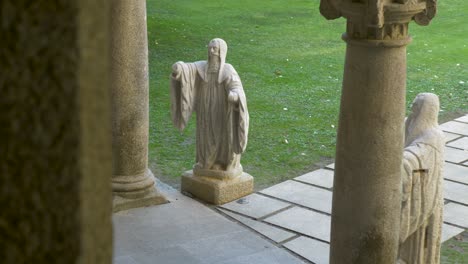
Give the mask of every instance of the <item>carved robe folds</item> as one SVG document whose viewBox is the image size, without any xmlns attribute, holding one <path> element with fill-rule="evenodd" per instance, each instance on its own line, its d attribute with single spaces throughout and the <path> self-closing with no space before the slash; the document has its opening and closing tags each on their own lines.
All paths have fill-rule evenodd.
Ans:
<svg viewBox="0 0 468 264">
<path fill-rule="evenodd" d="M 229 202 L 249 194 L 253 192 L 253 177 L 247 173 L 243 171 L 240 161 L 241 154 L 245 151 L 248 137 L 249 119 L 246 98 L 240 78 L 234 68 L 229 64 L 225 62 L 227 51 L 227 43 L 223 40 L 215 37 L 208 45 L 208 60 L 191 63 L 178 62 L 173 65 L 173 71 L 171 77 L 171 110 L 173 123 L 180 130 L 184 129 L 192 113 L 196 111 L 196 162 L 192 171 L 188 171 L 183 174 L 181 180 L 181 191 L 212 204 L 221 204 Z"/>
<path fill-rule="evenodd" d="M 402 181 L 402 190 L 403 194 L 400 229 L 400 236 L 399 263 L 416 264 L 436 264 L 440 262 L 441 229 L 443 220 L 443 162 L 444 138 L 443 133 L 438 127 L 436 121 L 428 125 L 428 120 L 436 119 L 438 110 L 438 99 L 434 94 L 420 94 L 413 104 L 417 104 L 416 117 L 409 116 L 407 124 L 407 137 L 417 137 L 404 149 Z M 428 98 L 437 104 L 431 103 Z"/>
<path fill-rule="evenodd" d="M 181 76 L 172 79 L 171 88 L 172 118 L 175 126 L 180 130 L 184 129 L 192 112 L 196 112 L 197 125 L 196 134 L 197 141 L 196 146 L 196 163 L 194 167 L 194 174 L 202 176 L 231 177 L 242 174 L 242 168 L 240 164 L 240 154 L 245 150 L 247 142 L 249 119 L 245 94 L 239 76 L 232 66 L 226 63 L 219 73 L 211 73 L 207 71 L 207 61 L 200 61 L 193 63 L 177 63 L 182 67 Z M 227 98 L 230 91 L 237 93 L 239 99 L 237 104 L 229 103 Z"/>
</svg>

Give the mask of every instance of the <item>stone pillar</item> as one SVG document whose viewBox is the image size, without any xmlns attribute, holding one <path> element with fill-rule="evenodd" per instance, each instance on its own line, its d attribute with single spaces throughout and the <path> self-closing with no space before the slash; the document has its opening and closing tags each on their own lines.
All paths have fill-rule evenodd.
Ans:
<svg viewBox="0 0 468 264">
<path fill-rule="evenodd" d="M 343 37 L 347 44 L 340 113 L 336 154 L 332 215 L 330 263 L 370 263 L 396 263 L 398 247 L 401 203 L 401 174 L 404 133 L 405 96 L 406 90 L 406 46 L 410 41 L 408 34 L 408 24 L 413 19 L 420 24 L 427 24 L 435 13 L 435 5 L 433 0 L 418 2 L 404 0 L 392 1 L 370 0 L 321 0 L 320 11 L 328 19 L 334 19 L 342 16 L 347 19 L 347 29 Z"/>
<path fill-rule="evenodd" d="M 156 190 L 154 176 L 148 168 L 149 93 L 148 66 L 147 28 L 146 19 L 146 0 L 131 1 L 123 0 L 114 0 L 111 5 L 111 83 L 112 105 L 112 123 L 113 155 L 114 159 L 112 185 L 114 197 L 114 211 L 163 203 L 167 200 Z"/>
<path fill-rule="evenodd" d="M 0 227 L 1 263 L 112 263 L 112 199 L 111 190 L 112 156 L 110 129 L 109 62 L 109 0 L 69 0 L 65 1 L 38 1 L 31 4 L 24 1 L 0 1 L 2 20 L 0 30 L 2 41 L 0 51 L 0 106 L 0 137 L 4 139 L 0 145 L 0 202 L 1 206 Z"/>
</svg>

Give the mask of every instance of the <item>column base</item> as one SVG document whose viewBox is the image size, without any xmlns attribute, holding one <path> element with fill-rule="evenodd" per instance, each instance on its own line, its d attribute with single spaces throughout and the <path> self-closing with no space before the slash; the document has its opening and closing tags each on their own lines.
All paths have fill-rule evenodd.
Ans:
<svg viewBox="0 0 468 264">
<path fill-rule="evenodd" d="M 211 204 L 218 205 L 226 203 L 235 200 L 252 193 L 253 191 L 254 181 L 252 176 L 244 172 L 239 176 L 232 179 L 219 179 L 208 177 L 193 175 L 193 171 L 187 171 L 182 175 L 181 182 L 181 192 L 185 192 L 189 193 L 195 197 Z"/>
<path fill-rule="evenodd" d="M 114 194 L 113 197 L 113 212 L 116 212 L 136 208 L 149 206 L 163 204 L 169 202 L 164 195 L 160 193 L 155 189 L 144 196 L 136 199 L 127 198 L 119 196 Z"/>
<path fill-rule="evenodd" d="M 154 205 L 168 203 L 168 200 L 157 190 L 154 176 L 148 168 L 145 172 L 137 175 L 114 177 L 112 181 L 113 195 L 113 212 Z"/>
</svg>

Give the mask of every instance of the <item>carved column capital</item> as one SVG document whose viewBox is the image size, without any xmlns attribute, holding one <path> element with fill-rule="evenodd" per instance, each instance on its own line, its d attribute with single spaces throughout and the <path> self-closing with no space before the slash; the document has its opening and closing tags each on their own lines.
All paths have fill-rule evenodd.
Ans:
<svg viewBox="0 0 468 264">
<path fill-rule="evenodd" d="M 374 39 L 378 40 L 389 39 L 403 39 L 407 38 L 408 32 L 408 23 L 413 20 L 420 25 L 428 25 L 431 20 L 436 14 L 436 0 L 321 0 L 320 7 L 320 11 L 323 16 L 328 19 L 335 19 L 341 17 L 347 18 L 347 34 L 349 38 L 360 39 Z"/>
</svg>

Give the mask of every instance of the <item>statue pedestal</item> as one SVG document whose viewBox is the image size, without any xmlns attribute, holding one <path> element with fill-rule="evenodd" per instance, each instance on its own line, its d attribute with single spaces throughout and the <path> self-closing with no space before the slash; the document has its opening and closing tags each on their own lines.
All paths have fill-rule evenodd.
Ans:
<svg viewBox="0 0 468 264">
<path fill-rule="evenodd" d="M 192 170 L 184 173 L 181 179 L 181 191 L 189 193 L 195 197 L 209 203 L 217 205 L 223 204 L 235 200 L 252 193 L 253 189 L 254 181 L 252 176 L 244 172 L 241 175 L 231 179 L 218 179 L 210 177 L 195 176 Z"/>
</svg>

